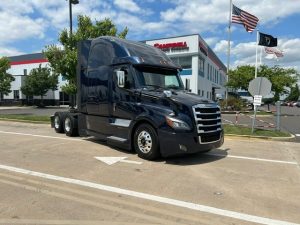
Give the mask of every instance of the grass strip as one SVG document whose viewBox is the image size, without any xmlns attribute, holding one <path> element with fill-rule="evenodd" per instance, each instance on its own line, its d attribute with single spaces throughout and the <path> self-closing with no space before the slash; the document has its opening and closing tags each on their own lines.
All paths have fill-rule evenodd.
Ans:
<svg viewBox="0 0 300 225">
<path fill-rule="evenodd" d="M 5 115 L 0 115 L 0 120 L 4 120 L 19 121 L 29 122 L 46 123 L 50 123 L 50 116 L 40 115 L 41 116 L 33 115 L 27 115 L 9 114 L 7 115 L 3 114 Z"/>
<path fill-rule="evenodd" d="M 260 129 L 254 129 L 254 133 L 252 135 L 251 130 L 252 129 L 248 127 L 244 127 L 233 125 L 227 125 L 227 124 L 223 126 L 225 134 L 244 135 L 262 136 L 267 137 L 288 137 L 292 136 L 288 133 L 286 132 L 272 130 Z"/>
</svg>

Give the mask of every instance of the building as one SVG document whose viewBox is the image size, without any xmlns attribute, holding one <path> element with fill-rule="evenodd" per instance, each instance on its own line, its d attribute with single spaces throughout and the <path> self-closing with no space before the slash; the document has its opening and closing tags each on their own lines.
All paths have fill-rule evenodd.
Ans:
<svg viewBox="0 0 300 225">
<path fill-rule="evenodd" d="M 145 43 L 161 49 L 174 61 L 182 67 L 181 77 L 186 87 L 188 86 L 191 91 L 205 98 L 213 99 L 217 96 L 224 98 L 226 90 L 224 86 L 225 86 L 227 80 L 226 77 L 226 67 L 207 44 L 198 33 L 193 35 L 179 36 L 175 37 L 151 40 L 144 41 Z"/>
<path fill-rule="evenodd" d="M 40 64 L 44 67 L 48 65 L 48 61 L 47 60 L 42 53 L 36 53 L 32 54 L 9 57 L 11 64 L 11 68 L 7 71 L 14 76 L 15 80 L 11 84 L 11 88 L 12 92 L 6 96 L 1 96 L 2 104 L 10 105 L 11 104 L 15 105 L 20 104 L 26 104 L 30 105 L 37 104 L 40 100 L 40 96 L 26 96 L 22 93 L 21 88 L 24 83 L 26 77 L 30 72 L 34 68 L 38 68 Z M 64 94 L 61 90 L 61 86 L 66 83 L 62 76 L 59 76 L 59 86 L 58 90 L 53 91 L 49 90 L 44 98 L 44 105 L 60 105 L 69 104 L 69 100 L 68 95 Z"/>
<path fill-rule="evenodd" d="M 216 99 L 216 96 L 224 98 L 226 90 L 224 86 L 226 82 L 226 67 L 202 38 L 197 34 L 181 36 L 143 41 L 145 43 L 158 48 L 165 52 L 172 60 L 182 67 L 181 76 L 184 85 L 194 93 L 198 94 L 203 97 L 209 99 Z M 14 76 L 15 80 L 12 84 L 12 92 L 7 96 L 2 96 L 2 102 L 14 104 L 36 104 L 40 98 L 39 96 L 26 96 L 22 94 L 21 87 L 24 82 L 26 76 L 30 73 L 31 69 L 37 68 L 40 64 L 45 67 L 48 63 L 42 53 L 35 53 L 37 54 L 32 54 L 10 57 L 11 63 L 11 68 L 8 72 Z M 50 90 L 44 98 L 44 103 L 47 104 L 54 105 L 69 104 L 69 97 L 61 91 L 61 86 L 66 82 L 61 75 L 59 78 L 59 88 L 55 91 Z"/>
</svg>

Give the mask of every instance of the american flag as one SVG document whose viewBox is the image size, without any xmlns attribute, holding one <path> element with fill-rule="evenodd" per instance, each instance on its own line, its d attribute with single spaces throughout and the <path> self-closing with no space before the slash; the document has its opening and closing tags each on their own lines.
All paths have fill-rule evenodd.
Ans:
<svg viewBox="0 0 300 225">
<path fill-rule="evenodd" d="M 243 24 L 247 32 L 252 32 L 256 27 L 259 20 L 257 17 L 247 12 L 242 10 L 234 5 L 233 4 L 232 13 L 232 23 Z"/>
<path fill-rule="evenodd" d="M 276 48 L 266 47 L 265 48 L 265 52 L 268 54 L 273 54 L 278 58 L 279 57 L 283 57 L 284 56 L 282 51 Z"/>
</svg>

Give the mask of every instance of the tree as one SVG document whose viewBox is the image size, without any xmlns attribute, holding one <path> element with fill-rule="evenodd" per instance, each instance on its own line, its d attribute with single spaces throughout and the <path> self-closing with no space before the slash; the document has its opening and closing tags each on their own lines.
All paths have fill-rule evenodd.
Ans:
<svg viewBox="0 0 300 225">
<path fill-rule="evenodd" d="M 15 79 L 12 75 L 7 73 L 7 71 L 10 67 L 10 63 L 8 59 L 9 58 L 3 57 L 1 58 L 0 59 L 0 101 L 2 100 L 1 97 L 3 95 L 8 95 L 11 91 L 11 82 L 15 80 Z"/>
<path fill-rule="evenodd" d="M 300 96 L 300 92 L 298 84 L 297 84 L 293 87 L 291 87 L 290 93 L 288 97 L 285 99 L 288 101 L 298 101 L 298 100 Z"/>
<path fill-rule="evenodd" d="M 101 21 L 95 21 L 94 25 L 90 18 L 91 17 L 79 15 L 78 18 L 78 27 L 76 31 L 70 34 L 66 28 L 60 33 L 59 37 L 59 41 L 63 47 L 61 49 L 59 46 L 55 45 L 46 46 L 44 53 L 50 64 L 56 74 L 60 74 L 68 80 L 68 84 L 64 85 L 62 89 L 66 94 L 72 95 L 76 94 L 76 77 L 77 55 L 77 42 L 79 41 L 106 35 L 113 36 L 117 36 L 121 38 L 125 38 L 129 29 L 125 28 L 122 32 L 118 33 L 116 26 L 110 19 L 105 19 Z"/>
<path fill-rule="evenodd" d="M 229 76 L 227 86 L 236 89 L 240 89 L 247 90 L 248 88 L 249 83 L 254 77 L 255 71 L 255 67 L 248 65 L 244 65 L 246 66 L 240 66 L 238 67 L 234 70 L 230 70 L 229 72 Z"/>
<path fill-rule="evenodd" d="M 26 77 L 24 85 L 21 88 L 22 93 L 26 95 L 27 96 L 40 96 L 41 98 L 40 106 L 42 107 L 44 106 L 43 102 L 43 98 L 50 89 L 55 90 L 57 89 L 58 81 L 58 76 L 55 74 L 51 74 L 51 69 L 47 67 L 42 68 L 41 64 L 39 67 L 31 70 L 30 74 Z"/>
<path fill-rule="evenodd" d="M 275 101 L 279 100 L 279 96 L 283 94 L 287 93 L 287 88 L 290 88 L 295 85 L 300 74 L 294 69 L 285 69 L 278 66 L 269 67 L 265 65 L 261 65 L 258 70 L 258 77 L 266 77 L 271 81 L 272 85 L 272 91 L 274 94 L 274 99 Z M 254 79 L 255 71 L 255 66 L 245 65 L 247 66 L 239 66 L 234 70 L 230 70 L 229 75 L 229 81 L 227 86 L 236 89 L 242 89 L 247 90 L 250 80 Z"/>
</svg>

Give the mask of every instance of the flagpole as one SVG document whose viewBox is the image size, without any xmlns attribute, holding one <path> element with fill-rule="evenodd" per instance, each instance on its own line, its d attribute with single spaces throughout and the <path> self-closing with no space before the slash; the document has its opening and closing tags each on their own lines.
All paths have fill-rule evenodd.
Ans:
<svg viewBox="0 0 300 225">
<path fill-rule="evenodd" d="M 258 49 L 259 35 L 259 31 L 257 28 L 257 33 L 256 48 L 256 56 L 255 71 L 255 78 L 257 78 L 257 74 L 258 64 Z"/>
<path fill-rule="evenodd" d="M 263 46 L 261 46 L 260 49 L 260 63 L 259 63 L 261 67 L 262 63 L 262 52 Z"/>
<path fill-rule="evenodd" d="M 228 31 L 228 41 L 227 58 L 227 83 L 229 82 L 229 78 L 230 62 L 230 58 L 231 42 L 230 44 L 231 38 L 231 25 L 232 9 L 232 0 L 230 0 L 229 14 Z M 226 105 L 227 107 L 228 91 L 228 86 L 227 89 L 225 93 L 226 93 Z"/>
</svg>

